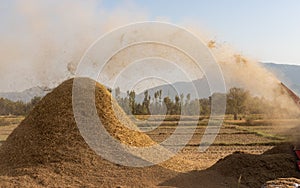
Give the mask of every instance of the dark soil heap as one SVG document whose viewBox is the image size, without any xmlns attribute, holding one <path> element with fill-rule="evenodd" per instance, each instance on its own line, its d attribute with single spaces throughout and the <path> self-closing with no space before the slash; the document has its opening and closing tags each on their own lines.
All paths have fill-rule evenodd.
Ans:
<svg viewBox="0 0 300 188">
<path fill-rule="evenodd" d="M 214 165 L 206 170 L 202 171 L 193 171 L 185 174 L 181 174 L 174 178 L 173 178 L 162 184 L 163 185 L 182 187 L 197 187 L 200 185 L 203 187 L 219 188 L 226 187 L 239 187 L 260 188 L 267 181 L 279 178 L 286 178 L 293 177 L 298 178 L 300 177 L 300 173 L 297 169 L 296 164 L 296 158 L 291 144 L 284 144 L 275 147 L 261 155 L 256 155 L 237 152 L 220 160 Z"/>
<path fill-rule="evenodd" d="M 27 117 L 13 132 L 8 138 L 6 142 L 0 147 L 0 186 L 6 187 L 8 186 L 37 187 L 41 186 L 60 187 L 77 186 L 100 187 L 132 186 L 139 187 L 145 187 L 154 186 L 177 173 L 158 166 L 143 168 L 131 168 L 113 164 L 103 159 L 90 149 L 80 134 L 74 118 L 72 106 L 72 94 L 73 78 L 63 83 L 46 96 L 42 100 Z M 110 134 L 122 142 L 128 144 L 136 146 L 146 146 L 154 143 L 146 134 L 131 130 L 125 126 L 134 126 L 126 116 L 118 106 L 114 105 L 122 119 L 122 122 L 116 117 L 111 104 L 111 96 L 104 86 L 97 83 L 95 89 L 95 101 L 98 114 L 105 127 Z M 85 84 L 95 84 L 95 82 L 89 79 L 81 78 L 86 83 L 81 86 L 84 89 Z"/>
</svg>

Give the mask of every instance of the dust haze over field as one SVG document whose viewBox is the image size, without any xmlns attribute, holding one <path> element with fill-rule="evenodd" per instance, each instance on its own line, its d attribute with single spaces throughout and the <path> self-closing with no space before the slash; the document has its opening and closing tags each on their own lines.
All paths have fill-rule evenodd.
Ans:
<svg viewBox="0 0 300 188">
<path fill-rule="evenodd" d="M 281 145 L 285 141 L 281 134 L 273 136 L 272 131 L 283 133 L 295 141 L 299 139 L 299 119 L 277 119 L 272 117 L 253 120 L 253 124 L 247 123 L 246 115 L 239 120 L 232 120 L 232 114 L 227 114 L 218 134 L 207 153 L 195 151 L 206 132 L 208 117 L 184 116 L 182 127 L 178 122 L 182 115 L 163 116 L 158 113 L 156 118 L 162 118 L 162 122 L 153 132 L 149 131 L 141 132 L 161 122 L 157 120 L 149 123 L 134 121 L 128 117 L 116 102 L 117 110 L 112 108 L 111 103 L 115 102 L 107 88 L 110 84 L 96 83 L 95 97 L 96 114 L 103 122 L 105 128 L 118 142 L 139 148 L 154 145 L 176 133 L 176 129 L 182 129 L 182 136 L 192 133 L 190 143 L 181 144 L 185 148 L 171 159 L 153 167 L 139 168 L 126 167 L 109 160 L 93 150 L 80 130 L 75 116 L 73 82 L 77 66 L 89 46 L 104 34 L 121 26 L 150 19 L 146 11 L 127 1 L 115 9 L 105 8 L 101 1 L 92 0 L 88 1 L 71 0 L 55 1 L 20 0 L 7 3 L 7 7 L 1 7 L 0 19 L 4 25 L 0 31 L 0 46 L 1 56 L 0 73 L 2 77 L 0 81 L 0 91 L 22 90 L 36 85 L 54 88 L 63 81 L 63 83 L 43 98 L 1 146 L 0 155 L 3 160 L 0 161 L 0 184 L 11 186 L 71 186 L 121 186 L 125 185 L 142 187 L 162 185 L 187 187 L 191 186 L 232 187 L 237 186 L 237 180 L 242 182 L 241 187 L 258 187 L 268 180 L 284 177 L 300 177 L 296 164 L 296 160 L 291 144 Z M 227 89 L 234 87 L 240 87 L 250 91 L 254 96 L 262 97 L 277 107 L 285 109 L 279 112 L 284 118 L 290 115 L 294 118 L 299 112 L 294 102 L 280 84 L 279 79 L 262 67 L 258 61 L 239 53 L 229 45 L 213 40 L 211 36 L 205 36 L 205 28 L 199 28 L 197 24 L 178 23 L 199 37 L 213 54 L 223 73 Z M 181 63 L 168 62 L 168 57 L 177 55 L 166 46 L 158 44 L 144 44 L 142 52 L 138 45 L 115 54 L 112 58 L 115 62 L 107 62 L 104 71 L 110 75 L 108 83 L 121 72 L 125 76 L 118 79 L 123 93 L 134 85 L 142 91 L 157 84 L 174 82 L 184 80 L 185 76 L 179 76 L 178 67 L 188 67 L 188 74 L 193 80 L 203 78 L 205 72 L 196 76 L 194 66 L 183 58 L 176 57 Z M 92 104 L 82 100 L 75 100 L 86 107 L 80 113 L 83 122 L 88 122 Z M 156 49 L 162 56 L 142 61 L 136 61 L 130 64 L 133 56 L 148 55 L 155 50 L 151 49 Z M 123 155 L 116 155 L 112 144 L 100 141 L 95 144 L 104 145 L 108 152 L 126 163 L 129 158 Z M 87 85 L 93 86 L 95 80 L 87 80 L 77 88 L 83 99 L 88 94 Z M 153 80 L 153 85 L 147 85 L 147 80 L 142 80 L 144 73 L 139 70 L 146 67 L 150 71 L 145 75 Z M 157 164 L 158 155 L 142 154 L 155 159 L 145 161 Z M 91 131 L 88 126 L 87 131 L 97 138 L 103 138 L 97 134 L 102 130 Z M 194 123 L 197 125 L 195 131 L 191 133 L 191 128 Z M 155 73 L 162 78 L 151 77 L 151 73 Z M 219 151 L 226 152 L 216 157 Z M 122 61 L 129 61 L 123 67 Z M 174 144 L 180 144 L 179 138 Z M 241 153 L 249 150 L 249 154 Z M 206 135 L 213 135 L 212 131 Z M 119 119 L 117 112 L 121 114 Z"/>
<path fill-rule="evenodd" d="M 12 1 L 7 7 L 3 7 L 1 19 L 4 24 L 1 31 L 1 43 L 0 47 L 1 53 L 1 67 L 0 72 L 2 76 L 0 90 L 6 91 L 13 90 L 22 90 L 37 85 L 45 85 L 53 87 L 74 74 L 77 65 L 84 52 L 92 42 L 105 33 L 122 25 L 138 21 L 143 21 L 148 19 L 144 11 L 132 3 L 121 5 L 117 9 L 109 10 L 98 1 L 72 1 L 68 0 L 60 2 L 31 0 L 29 1 Z M 281 95 L 280 90 L 277 86 L 279 81 L 271 74 L 259 66 L 256 62 L 244 57 L 240 55 L 228 45 L 221 45 L 217 44 L 212 50 L 224 72 L 227 87 L 236 86 L 244 87 L 256 94 L 262 95 L 267 98 L 275 98 L 283 106 L 290 105 L 292 102 Z M 210 40 L 208 35 L 204 36 L 204 31 L 195 25 L 191 26 L 186 24 L 189 30 L 201 37 L 207 44 Z M 203 76 L 199 74 L 199 79 Z"/>
<path fill-rule="evenodd" d="M 2 7 L 3 11 L 0 19 L 4 21 L 4 26 L 0 32 L 1 42 L 0 46 L 1 56 L 1 66 L 0 73 L 3 77 L 0 81 L 1 86 L 0 91 L 21 90 L 38 85 L 42 86 L 55 87 L 64 80 L 68 78 L 73 77 L 80 59 L 89 46 L 98 38 L 105 33 L 123 25 L 140 21 L 146 21 L 148 17 L 145 11 L 136 6 L 132 3 L 121 5 L 117 8 L 110 10 L 103 6 L 100 1 L 74 1 L 68 0 L 60 2 L 31 0 L 29 1 L 14 1 L 8 3 L 8 7 Z M 235 86 L 245 88 L 254 94 L 265 98 L 272 101 L 282 108 L 289 109 L 284 113 L 299 113 L 290 97 L 283 92 L 276 77 L 260 66 L 258 62 L 237 53 L 231 46 L 216 42 L 210 40 L 210 36 L 206 34 L 203 28 L 199 28 L 196 24 L 187 24 L 183 23 L 182 26 L 186 25 L 188 30 L 200 37 L 203 41 L 207 43 L 218 62 L 223 72 L 227 88 Z M 174 71 L 170 66 L 169 72 L 172 80 L 172 75 L 174 72 L 173 83 L 185 78 L 176 76 L 178 72 Z M 155 83 L 147 86 L 149 87 L 156 86 Z M 157 67 L 153 67 L 153 71 L 157 71 Z M 156 81 L 158 86 L 162 81 Z M 113 70 L 113 65 L 108 67 Z M 198 78 L 203 77 L 202 73 Z"/>
<path fill-rule="evenodd" d="M 73 0 L 57 1 L 44 1 L 30 0 L 28 1 L 12 1 L 8 3 L 7 7 L 2 7 L 0 19 L 3 24 L 0 31 L 1 45 L 0 43 L 1 59 L 1 66 L 0 73 L 2 76 L 0 83 L 1 86 L 0 91 L 23 90 L 38 85 L 42 86 L 45 85 L 52 87 L 56 86 L 64 80 L 71 76 L 84 52 L 89 46 L 95 40 L 106 32 L 119 26 L 133 22 L 145 20 L 146 17 L 142 10 L 138 9 L 132 4 L 121 4 L 120 7 L 113 10 L 108 10 L 104 8 L 101 2 L 92 0 L 86 1 Z"/>
<path fill-rule="evenodd" d="M 225 81 L 228 88 L 233 87 L 241 87 L 249 90 L 252 94 L 263 97 L 271 101 L 278 106 L 287 109 L 286 113 L 290 113 L 292 115 L 298 114 L 299 110 L 291 98 L 281 86 L 281 81 L 276 78 L 274 74 L 271 73 L 260 65 L 259 62 L 235 52 L 230 46 L 222 44 L 216 44 L 216 47 L 212 49 L 212 50 L 216 57 L 218 62 L 221 67 L 224 74 Z"/>
</svg>

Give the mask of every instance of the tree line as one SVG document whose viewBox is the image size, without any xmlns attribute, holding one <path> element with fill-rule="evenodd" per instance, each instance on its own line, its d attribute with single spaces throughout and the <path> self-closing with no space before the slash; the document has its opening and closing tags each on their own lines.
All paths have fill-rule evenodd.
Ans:
<svg viewBox="0 0 300 188">
<path fill-rule="evenodd" d="M 17 101 L 15 102 L 8 99 L 2 98 L 0 98 L 0 115 L 27 115 L 33 108 L 41 99 L 41 97 L 34 97 L 30 102 L 26 103 L 25 103 L 21 101 Z"/>
<path fill-rule="evenodd" d="M 127 114 L 138 115 L 161 115 L 165 114 L 170 115 L 210 115 L 211 111 L 212 98 L 217 101 L 213 104 L 218 104 L 218 100 L 222 100 L 222 98 L 226 97 L 226 114 L 232 114 L 234 117 L 234 119 L 238 119 L 238 115 L 274 113 L 283 109 L 277 106 L 273 102 L 262 97 L 256 96 L 251 95 L 250 92 L 242 88 L 233 87 L 226 94 L 220 93 L 215 93 L 211 96 L 207 98 L 195 99 L 191 99 L 191 95 L 189 94 L 184 95 L 184 94 L 177 95 L 173 98 L 168 97 L 162 97 L 162 90 L 155 91 L 152 97 L 147 90 L 144 93 L 144 98 L 142 102 L 136 102 L 136 95 L 135 91 L 127 91 L 126 97 L 120 97 L 120 88 L 115 88 L 115 97 L 118 103 L 123 109 Z"/>
<path fill-rule="evenodd" d="M 213 104 L 218 104 L 218 100 L 226 96 L 226 114 L 233 114 L 234 119 L 238 119 L 238 115 L 274 113 L 284 110 L 277 106 L 274 102 L 261 97 L 251 95 L 250 92 L 242 88 L 233 87 L 225 94 L 219 93 L 215 93 L 211 96 L 207 98 L 196 99 L 192 99 L 190 93 L 177 95 L 173 98 L 168 96 L 164 97 L 163 96 L 162 90 L 158 90 L 151 96 L 147 90 L 144 93 L 144 97 L 141 102 L 137 102 L 135 91 L 127 91 L 126 97 L 121 97 L 120 87 L 115 89 L 115 99 L 127 114 L 138 115 L 165 115 L 163 114 L 172 115 L 200 115 L 209 116 L 211 112 L 212 97 L 217 102 Z M 41 97 L 34 97 L 30 102 L 26 103 L 20 101 L 14 102 L 8 99 L 0 98 L 0 115 L 27 115 L 41 99 Z M 109 92 L 113 92 L 110 88 Z"/>
</svg>

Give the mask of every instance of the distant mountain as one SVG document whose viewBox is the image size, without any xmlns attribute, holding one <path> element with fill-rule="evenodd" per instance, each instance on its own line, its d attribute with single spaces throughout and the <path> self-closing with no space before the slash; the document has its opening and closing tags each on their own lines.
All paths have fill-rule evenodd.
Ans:
<svg viewBox="0 0 300 188">
<path fill-rule="evenodd" d="M 36 96 L 41 97 L 45 96 L 47 93 L 51 91 L 52 90 L 46 87 L 34 87 L 29 89 L 28 89 L 21 92 L 4 92 L 0 93 L 0 98 L 4 98 L 8 99 L 12 101 L 17 101 L 30 102 L 30 100 Z"/>
<path fill-rule="evenodd" d="M 192 94 L 195 93 L 193 89 L 193 85 L 194 83 L 197 88 L 198 94 L 199 94 L 198 98 L 206 98 L 210 96 L 209 88 L 207 80 L 204 78 L 199 80 L 193 81 L 193 83 L 189 82 L 177 82 L 171 85 L 163 85 L 149 89 L 150 96 L 153 96 L 154 92 L 159 91 L 157 90 L 162 90 L 163 96 L 163 97 L 168 96 L 173 99 L 178 94 L 184 93 L 185 97 L 187 93 L 191 93 L 191 99 L 197 97 Z M 279 64 L 269 63 L 262 63 L 263 67 L 264 67 L 271 72 L 281 81 L 285 84 L 291 89 L 299 95 L 300 95 L 300 66 L 294 65 Z M 143 93 L 137 95 L 137 101 L 142 101 L 144 97 Z M 176 87 L 178 92 L 176 92 L 175 88 Z"/>
<path fill-rule="evenodd" d="M 300 66 L 296 65 L 277 64 L 271 63 L 262 63 L 263 66 L 275 75 L 278 79 L 284 83 L 291 89 L 297 93 L 299 96 L 300 94 Z"/>
<path fill-rule="evenodd" d="M 194 82 L 177 82 L 171 85 L 163 85 L 155 87 L 148 89 L 150 96 L 153 96 L 155 91 L 162 90 L 162 98 L 168 96 L 173 99 L 177 95 L 182 93 L 186 96 L 189 92 L 191 95 L 191 99 L 196 97 L 202 98 L 206 98 L 210 96 L 209 88 L 207 80 L 204 77 L 203 79 L 192 81 Z M 294 65 L 279 64 L 269 63 L 262 63 L 263 67 L 264 67 L 271 72 L 280 80 L 299 95 L 300 95 L 300 66 Z M 35 96 L 44 96 L 52 90 L 46 87 L 34 87 L 21 92 L 6 92 L 0 93 L 0 98 L 5 98 L 9 99 L 13 101 L 17 101 L 19 100 L 24 102 L 28 102 Z M 136 101 L 142 101 L 144 97 L 144 93 L 140 93 L 136 95 Z M 200 96 L 194 96 L 194 85 L 199 95 Z M 121 97 L 126 96 L 126 93 L 121 93 Z"/>
</svg>

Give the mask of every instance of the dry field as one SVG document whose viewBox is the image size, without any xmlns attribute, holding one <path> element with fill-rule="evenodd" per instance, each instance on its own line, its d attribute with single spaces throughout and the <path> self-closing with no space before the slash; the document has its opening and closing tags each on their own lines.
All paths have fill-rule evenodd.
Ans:
<svg viewBox="0 0 300 188">
<path fill-rule="evenodd" d="M 0 116 L 0 144 L 6 140 L 9 135 L 18 125 L 24 118 L 23 116 Z"/>
<path fill-rule="evenodd" d="M 176 128 L 185 130 L 190 129 L 192 125 L 198 125 L 191 140 L 183 150 L 178 154 L 186 159 L 192 160 L 196 163 L 200 161 L 202 165 L 197 167 L 201 169 L 206 169 L 215 163 L 220 159 L 225 157 L 237 151 L 253 154 L 261 154 L 272 148 L 277 144 L 288 141 L 291 137 L 291 130 L 300 124 L 300 119 L 256 120 L 251 121 L 251 123 L 243 120 L 233 121 L 231 116 L 226 116 L 225 120 L 213 144 L 204 152 L 200 152 L 198 149 L 200 142 L 206 128 L 207 122 L 208 121 L 207 117 L 202 117 L 199 122 L 197 117 L 193 117 L 189 116 L 181 118 L 181 126 L 178 126 L 178 116 L 173 116 L 166 117 L 164 121 L 162 121 L 162 117 L 158 116 L 150 119 L 147 121 L 136 121 L 135 123 L 144 131 L 151 130 L 145 133 L 158 143 L 162 142 L 172 134 Z M 148 119 L 144 116 L 138 116 L 137 119 Z"/>
<path fill-rule="evenodd" d="M 211 166 L 219 160 L 237 151 L 253 154 L 261 154 L 270 149 L 278 143 L 287 141 L 291 136 L 290 130 L 300 124 L 300 119 L 261 120 L 252 121 L 250 125 L 245 121 L 233 121 L 228 115 L 216 138 L 214 143 L 204 152 L 200 152 L 198 149 L 200 142 L 205 130 L 207 122 L 207 117 L 200 118 L 191 116 L 183 117 L 181 119 L 181 126 L 178 126 L 179 116 L 168 116 L 164 118 L 163 116 L 155 116 L 147 121 L 135 121 L 135 123 L 155 141 L 160 143 L 172 135 L 176 128 L 183 129 L 182 134 L 186 130 L 191 129 L 191 125 L 198 124 L 193 136 L 189 143 L 186 146 L 178 155 L 184 158 L 192 161 L 198 164 L 197 168 L 201 169 L 205 169 Z M 25 117 L 20 116 L 0 116 L 0 144 L 5 141 L 8 136 Z M 138 119 L 147 119 L 147 117 L 139 116 Z M 149 130 L 156 126 L 153 130 Z"/>
</svg>

